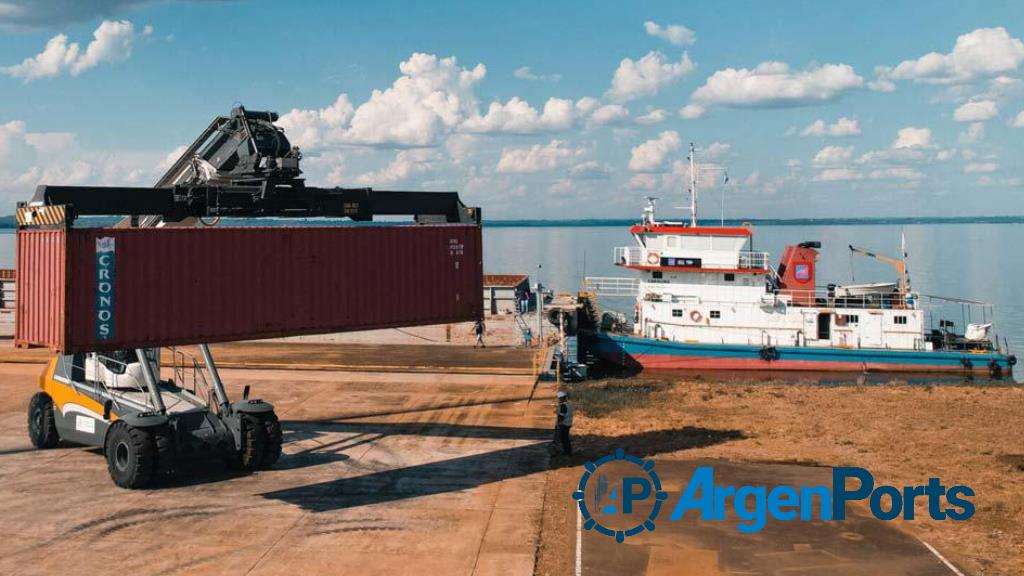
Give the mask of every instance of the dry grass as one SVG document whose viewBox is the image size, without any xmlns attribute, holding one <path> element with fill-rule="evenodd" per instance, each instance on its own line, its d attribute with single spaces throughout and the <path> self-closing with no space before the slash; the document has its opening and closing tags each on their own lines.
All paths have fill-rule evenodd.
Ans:
<svg viewBox="0 0 1024 576">
<path fill-rule="evenodd" d="M 975 489 L 976 515 L 966 523 L 928 520 L 925 508 L 919 509 L 918 520 L 904 523 L 906 528 L 931 543 L 973 574 L 1024 574 L 1024 456 L 1024 388 L 1017 386 L 914 386 L 903 384 L 822 386 L 813 384 L 688 382 L 637 378 L 590 382 L 578 385 L 573 394 L 579 410 L 574 431 L 582 436 L 611 437 L 639 436 L 690 427 L 740 432 L 728 441 L 659 454 L 658 458 L 725 458 L 742 461 L 811 462 L 827 466 L 860 466 L 871 470 L 878 482 L 900 486 L 920 484 L 937 475 L 946 485 L 965 484 Z"/>
</svg>

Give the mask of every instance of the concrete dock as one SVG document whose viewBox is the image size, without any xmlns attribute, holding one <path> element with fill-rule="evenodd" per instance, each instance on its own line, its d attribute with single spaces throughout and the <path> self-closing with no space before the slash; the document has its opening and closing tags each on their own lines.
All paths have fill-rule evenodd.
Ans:
<svg viewBox="0 0 1024 576">
<path fill-rule="evenodd" d="M 273 470 L 250 475 L 233 475 L 216 466 L 178 484 L 133 493 L 113 486 L 99 451 L 75 446 L 42 451 L 31 448 L 25 432 L 25 406 L 42 366 L 30 363 L 0 364 L 0 511 L 0 574 L 109 573 L 115 561 L 119 572 L 138 574 L 532 574 L 548 458 L 551 388 L 536 388 L 530 373 L 530 352 L 518 354 L 522 374 L 453 374 L 324 370 L 224 369 L 221 373 L 232 394 L 239 395 L 244 384 L 275 405 L 285 432 L 284 456 Z M 261 350 L 260 359 L 286 364 L 289 356 Z M 495 350 L 492 356 L 508 356 L 510 351 Z"/>
<path fill-rule="evenodd" d="M 585 462 L 621 447 L 644 458 L 653 458 L 674 494 L 699 462 L 689 455 L 737 445 L 745 437 L 740 431 L 686 426 L 637 434 L 595 433 L 584 412 L 576 441 L 581 453 L 573 459 L 549 454 L 554 383 L 536 382 L 532 350 L 402 345 L 400 352 L 384 345 L 279 343 L 224 344 L 215 348 L 229 392 L 237 398 L 245 385 L 275 405 L 284 429 L 284 454 L 274 469 L 249 475 L 233 473 L 218 465 L 192 469 L 192 474 L 143 492 L 115 488 L 98 449 L 64 445 L 48 451 L 31 448 L 26 432 L 26 408 L 48 352 L 0 350 L 0 574 L 108 574 L 113 571 L 134 574 L 352 574 L 509 575 L 602 574 L 765 575 L 833 573 L 848 576 L 886 573 L 910 576 L 958 574 L 920 540 L 894 524 L 879 521 L 856 509 L 850 522 L 774 523 L 756 537 L 738 534 L 734 522 L 659 522 L 658 530 L 617 545 L 605 536 L 580 530 L 572 494 Z M 825 467 L 717 459 L 712 462 L 724 482 L 823 483 Z"/>
</svg>

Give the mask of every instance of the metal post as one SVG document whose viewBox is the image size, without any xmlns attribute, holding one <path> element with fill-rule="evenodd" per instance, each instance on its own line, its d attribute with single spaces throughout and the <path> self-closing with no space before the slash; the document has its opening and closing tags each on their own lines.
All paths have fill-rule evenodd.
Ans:
<svg viewBox="0 0 1024 576">
<path fill-rule="evenodd" d="M 543 347 L 543 291 L 540 279 L 540 270 L 542 269 L 542 265 L 538 264 L 537 269 L 537 293 L 536 297 L 537 301 L 537 321 L 538 345 Z"/>
<path fill-rule="evenodd" d="M 200 350 L 212 380 L 218 401 L 222 407 L 226 407 L 230 404 L 221 379 L 215 365 L 207 344 L 199 344 Z"/>
<path fill-rule="evenodd" d="M 159 389 L 157 377 L 153 372 L 153 367 L 150 363 L 144 349 L 135 349 L 136 356 L 138 361 L 141 365 L 145 381 L 150 394 L 152 402 L 156 410 L 162 414 L 166 414 L 166 409 Z"/>
</svg>

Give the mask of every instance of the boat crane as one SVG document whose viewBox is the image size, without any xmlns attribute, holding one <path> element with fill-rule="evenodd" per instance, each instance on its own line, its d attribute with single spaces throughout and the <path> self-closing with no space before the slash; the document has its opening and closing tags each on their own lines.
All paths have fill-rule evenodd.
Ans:
<svg viewBox="0 0 1024 576">
<path fill-rule="evenodd" d="M 904 248 L 904 257 L 901 259 L 888 256 L 871 251 L 864 248 L 848 245 L 849 249 L 852 253 L 872 258 L 890 265 L 894 267 L 898 276 L 898 289 L 901 296 L 904 296 L 910 292 L 911 288 L 905 258 L 906 253 Z"/>
<path fill-rule="evenodd" d="M 201 358 L 185 359 L 182 351 L 172 349 L 173 379 L 160 380 L 160 348 L 62 353 L 51 359 L 39 381 L 41 390 L 30 400 L 28 419 L 30 440 L 38 448 L 52 448 L 62 439 L 103 448 L 112 481 L 123 488 L 142 488 L 174 470 L 179 462 L 191 457 L 222 457 L 243 471 L 271 468 L 281 454 L 282 430 L 272 404 L 250 397 L 247 385 L 240 401 L 230 401 L 206 343 L 198 345 Z M 363 222 L 381 215 L 412 215 L 417 223 L 480 223 L 480 209 L 463 205 L 456 192 L 377 191 L 370 188 L 320 188 L 305 185 L 299 165 L 301 153 L 273 123 L 279 118 L 275 112 L 253 111 L 237 105 L 228 116 L 218 116 L 153 187 L 39 186 L 30 202 L 19 203 L 16 218 L 20 228 L 72 227 L 79 216 L 125 216 L 116 226 L 143 228 L 212 225 L 221 217 L 344 217 Z M 196 383 L 205 385 L 206 399 L 196 393 Z M 191 369 L 192 391 L 186 387 Z"/>
</svg>

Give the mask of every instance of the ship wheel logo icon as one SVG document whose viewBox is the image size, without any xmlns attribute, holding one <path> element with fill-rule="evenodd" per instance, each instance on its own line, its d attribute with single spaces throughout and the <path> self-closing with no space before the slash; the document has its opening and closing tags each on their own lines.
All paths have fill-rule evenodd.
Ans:
<svg viewBox="0 0 1024 576">
<path fill-rule="evenodd" d="M 577 502 L 583 521 L 583 528 L 609 536 L 621 543 L 625 538 L 655 529 L 655 521 L 667 496 L 663 489 L 652 460 L 645 461 L 620 449 L 611 454 L 586 464 L 578 485 L 571 497 Z"/>
</svg>

